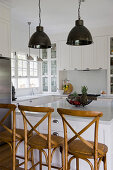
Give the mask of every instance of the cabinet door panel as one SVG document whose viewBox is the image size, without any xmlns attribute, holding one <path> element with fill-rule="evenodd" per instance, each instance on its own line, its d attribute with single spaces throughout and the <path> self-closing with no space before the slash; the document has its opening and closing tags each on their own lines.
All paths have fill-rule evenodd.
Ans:
<svg viewBox="0 0 113 170">
<path fill-rule="evenodd" d="M 1 54 L 6 57 L 10 57 L 10 26 L 8 22 L 4 21 L 3 22 L 0 18 L 0 54 Z"/>
<path fill-rule="evenodd" d="M 108 48 L 107 37 L 95 37 L 94 40 L 94 62 L 95 68 L 100 68 L 107 69 L 107 62 Z"/>
<path fill-rule="evenodd" d="M 81 69 L 82 59 L 81 61 L 82 57 L 82 54 L 81 47 L 78 47 L 70 46 L 70 56 L 71 54 L 70 59 L 70 69 L 72 70 L 77 69 Z"/>
<path fill-rule="evenodd" d="M 68 45 L 67 46 L 65 41 L 61 41 L 60 43 L 59 41 L 59 57 L 58 55 L 59 61 L 59 70 L 69 70 L 70 62 L 70 49 Z"/>
<path fill-rule="evenodd" d="M 94 56 L 93 53 L 93 44 L 92 44 L 90 45 L 89 45 L 82 47 L 82 69 L 88 69 L 86 68 L 90 69 L 93 69 L 94 68 L 93 57 Z"/>
</svg>

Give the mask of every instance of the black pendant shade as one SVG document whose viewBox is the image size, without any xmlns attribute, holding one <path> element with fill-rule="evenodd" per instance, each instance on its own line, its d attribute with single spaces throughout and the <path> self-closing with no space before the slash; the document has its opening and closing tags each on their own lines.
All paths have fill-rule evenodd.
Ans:
<svg viewBox="0 0 113 170">
<path fill-rule="evenodd" d="M 36 32 L 32 35 L 30 39 L 28 47 L 29 46 L 31 48 L 42 49 L 51 48 L 51 42 L 49 38 L 45 32 L 43 31 L 43 27 L 41 26 L 37 26 L 36 28 Z"/>
<path fill-rule="evenodd" d="M 67 43 L 65 44 L 76 46 L 88 45 L 92 44 L 93 40 L 92 41 L 92 37 L 89 31 L 83 24 L 83 20 L 76 20 L 76 26 L 72 28 L 72 29 L 69 34 L 67 39 Z"/>
</svg>

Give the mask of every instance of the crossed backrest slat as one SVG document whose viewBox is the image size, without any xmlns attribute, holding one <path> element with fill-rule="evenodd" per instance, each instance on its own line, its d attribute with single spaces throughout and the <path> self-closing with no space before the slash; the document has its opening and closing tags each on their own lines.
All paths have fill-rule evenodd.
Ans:
<svg viewBox="0 0 113 170">
<path fill-rule="evenodd" d="M 36 128 L 48 117 L 49 118 L 50 117 L 52 112 L 54 112 L 54 109 L 50 107 L 35 107 L 27 106 L 19 105 L 18 107 L 21 112 L 24 119 L 29 125 L 31 128 L 27 135 L 27 136 L 32 135 L 30 134 L 34 131 L 41 137 L 47 141 L 48 139 L 48 137 L 43 134 L 40 133 Z M 27 118 L 26 115 L 25 111 L 26 113 L 26 111 L 30 112 L 34 112 L 47 113 L 40 119 L 42 120 L 40 120 L 33 126 Z M 51 142 L 55 144 L 55 142 L 51 141 Z"/>
<path fill-rule="evenodd" d="M 69 144 L 74 140 L 77 138 L 78 138 L 89 147 L 92 149 L 94 149 L 96 151 L 98 150 L 98 153 L 103 154 L 103 152 L 102 151 L 98 149 L 98 130 L 99 119 L 103 114 L 104 113 L 93 111 L 88 111 L 74 110 L 66 109 L 58 108 L 57 110 L 60 115 L 62 118 L 64 126 L 64 134 L 65 132 L 64 137 L 65 135 L 67 139 L 67 134 L 66 136 L 67 132 L 66 133 L 67 129 L 67 125 L 75 135 L 67 142 Z M 74 129 L 68 122 L 65 118 L 65 115 L 71 116 L 84 117 L 90 117 L 95 118 L 79 132 L 77 133 Z M 82 137 L 81 136 L 86 130 L 94 124 L 95 123 L 94 141 L 94 145 L 86 140 Z"/>
<path fill-rule="evenodd" d="M 11 113 L 13 112 L 14 115 L 15 113 L 16 105 L 12 104 L 0 104 L 0 109 L 7 109 L 9 110 L 5 113 L 3 113 L 1 112 L 0 114 L 4 114 L 4 116 L 0 121 L 0 126 L 1 126 L 7 131 L 12 134 L 13 133 L 12 129 L 11 129 L 4 124 L 4 122 Z M 15 120 L 14 119 L 14 121 L 15 121 Z"/>
</svg>

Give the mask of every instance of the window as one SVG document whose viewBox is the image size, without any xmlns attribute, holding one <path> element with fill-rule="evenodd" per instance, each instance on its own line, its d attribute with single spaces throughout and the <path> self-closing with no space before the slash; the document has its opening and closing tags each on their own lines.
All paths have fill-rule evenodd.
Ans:
<svg viewBox="0 0 113 170">
<path fill-rule="evenodd" d="M 40 64 L 38 64 L 36 60 L 36 56 L 32 56 L 34 57 L 34 60 L 33 61 L 27 60 L 27 58 L 25 54 L 16 54 L 12 53 L 11 56 L 11 68 L 12 78 L 12 82 L 16 89 L 17 88 L 28 88 L 39 87 L 39 83 L 40 79 L 39 75 L 40 69 Z"/>
<path fill-rule="evenodd" d="M 57 90 L 57 64 L 56 49 L 56 44 L 52 44 L 52 48 L 47 50 L 48 49 L 43 49 L 42 52 L 42 57 L 43 61 L 42 66 L 42 86 L 43 92 L 56 92 Z"/>
</svg>

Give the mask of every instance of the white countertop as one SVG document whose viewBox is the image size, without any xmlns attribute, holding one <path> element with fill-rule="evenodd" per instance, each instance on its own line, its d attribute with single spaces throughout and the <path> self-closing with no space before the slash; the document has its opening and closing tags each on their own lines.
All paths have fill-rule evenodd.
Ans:
<svg viewBox="0 0 113 170">
<path fill-rule="evenodd" d="M 41 94 L 31 95 L 16 97 L 18 98 L 14 101 L 12 101 L 12 103 L 16 103 L 22 101 L 30 100 L 31 99 L 35 99 L 45 96 L 53 96 L 51 95 L 56 96 L 66 97 L 69 95 L 61 95 L 58 93 L 52 93 L 50 94 Z"/>
<path fill-rule="evenodd" d="M 52 115 L 53 118 L 59 118 L 60 116 L 57 112 L 57 108 L 62 108 L 76 110 L 74 109 L 78 110 L 82 110 L 97 111 L 103 112 L 103 117 L 100 118 L 102 124 L 103 123 L 110 123 L 110 120 L 112 123 L 113 115 L 113 101 L 111 101 L 97 100 L 91 101 L 93 102 L 88 105 L 84 107 L 83 106 L 79 107 L 77 107 L 68 103 L 66 100 L 67 99 L 59 99 L 61 100 L 57 101 L 41 105 L 37 105 L 43 107 L 53 107 L 55 110 L 53 114 Z M 35 115 L 38 113 L 30 113 L 30 115 L 35 116 L 41 116 L 39 115 Z M 74 118 L 70 117 L 68 119 L 72 120 Z M 86 117 L 85 119 L 87 119 Z"/>
</svg>

